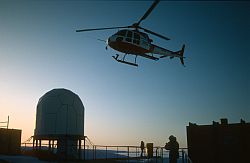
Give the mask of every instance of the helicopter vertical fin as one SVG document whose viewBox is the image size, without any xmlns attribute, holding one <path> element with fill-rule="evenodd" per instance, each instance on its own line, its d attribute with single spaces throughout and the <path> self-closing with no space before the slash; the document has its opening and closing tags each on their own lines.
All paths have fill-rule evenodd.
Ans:
<svg viewBox="0 0 250 163">
<path fill-rule="evenodd" d="M 178 53 L 181 57 L 180 56 L 180 60 L 183 66 L 185 66 L 184 61 L 184 56 L 185 44 L 183 44 L 182 48 Z"/>
</svg>

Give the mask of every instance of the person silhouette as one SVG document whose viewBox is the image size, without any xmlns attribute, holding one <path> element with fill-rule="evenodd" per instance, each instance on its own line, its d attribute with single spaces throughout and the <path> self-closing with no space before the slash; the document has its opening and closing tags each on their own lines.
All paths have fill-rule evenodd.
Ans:
<svg viewBox="0 0 250 163">
<path fill-rule="evenodd" d="M 140 144 L 141 152 L 141 157 L 143 157 L 144 149 L 145 149 L 145 145 L 143 141 L 141 141 L 141 146 Z"/>
<path fill-rule="evenodd" d="M 177 141 L 175 136 L 171 135 L 169 138 L 169 142 L 167 144 L 166 142 L 165 149 L 168 150 L 169 150 L 169 163 L 177 163 L 177 159 L 179 158 L 179 143 Z"/>
</svg>

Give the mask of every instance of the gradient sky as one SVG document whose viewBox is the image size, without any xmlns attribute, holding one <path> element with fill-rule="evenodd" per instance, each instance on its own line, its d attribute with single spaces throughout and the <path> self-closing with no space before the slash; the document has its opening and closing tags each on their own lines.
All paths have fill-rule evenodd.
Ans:
<svg viewBox="0 0 250 163">
<path fill-rule="evenodd" d="M 184 42 L 186 44 L 185 59 L 186 67 L 181 66 L 179 59 L 165 59 L 154 61 L 138 57 L 139 68 L 117 63 L 110 57 L 117 53 L 110 48 L 106 51 L 105 44 L 96 39 L 106 39 L 118 30 L 75 33 L 75 29 L 117 26 L 126 26 L 138 21 L 150 6 L 153 1 L 36 1 L 0 0 L 0 121 L 5 121 L 10 114 L 10 128 L 17 128 L 22 129 L 22 141 L 33 135 L 35 125 L 36 105 L 40 97 L 53 88 L 65 88 L 71 90 L 80 96 L 85 107 L 85 133 L 95 144 L 110 145 L 139 145 L 140 141 L 152 142 L 156 145 L 164 145 L 171 134 L 176 136 L 182 147 L 186 146 L 186 127 L 189 122 L 200 124 L 211 124 L 213 120 L 217 121 L 221 118 L 228 118 L 230 123 L 239 122 L 241 118 L 250 121 L 250 28 L 250 2 L 160 2 L 148 18 L 142 22 L 142 26 L 171 38 L 168 42 L 150 35 L 156 44 L 171 50 L 179 50 Z"/>
</svg>

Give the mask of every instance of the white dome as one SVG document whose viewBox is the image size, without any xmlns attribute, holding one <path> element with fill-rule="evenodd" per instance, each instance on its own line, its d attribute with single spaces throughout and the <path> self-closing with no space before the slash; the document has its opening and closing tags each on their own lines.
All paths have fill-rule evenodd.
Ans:
<svg viewBox="0 0 250 163">
<path fill-rule="evenodd" d="M 84 107 L 78 95 L 69 90 L 63 89 L 53 89 L 41 97 L 37 105 L 36 122 L 36 126 L 34 135 L 44 137 L 56 137 L 62 135 L 80 136 L 84 136 Z"/>
</svg>

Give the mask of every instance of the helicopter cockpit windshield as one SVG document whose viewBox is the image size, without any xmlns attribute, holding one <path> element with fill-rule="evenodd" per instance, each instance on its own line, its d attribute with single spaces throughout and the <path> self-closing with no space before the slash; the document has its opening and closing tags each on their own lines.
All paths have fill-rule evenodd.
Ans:
<svg viewBox="0 0 250 163">
<path fill-rule="evenodd" d="M 139 35 L 141 34 L 137 31 L 133 30 L 134 31 L 128 30 L 121 30 L 119 31 L 114 35 L 118 36 L 122 36 L 124 38 L 122 39 L 121 37 L 117 37 L 119 38 L 119 41 L 124 40 L 126 42 L 130 42 L 134 44 L 140 45 L 140 41 L 141 39 L 146 40 L 148 39 L 144 38 L 144 35 Z"/>
</svg>

